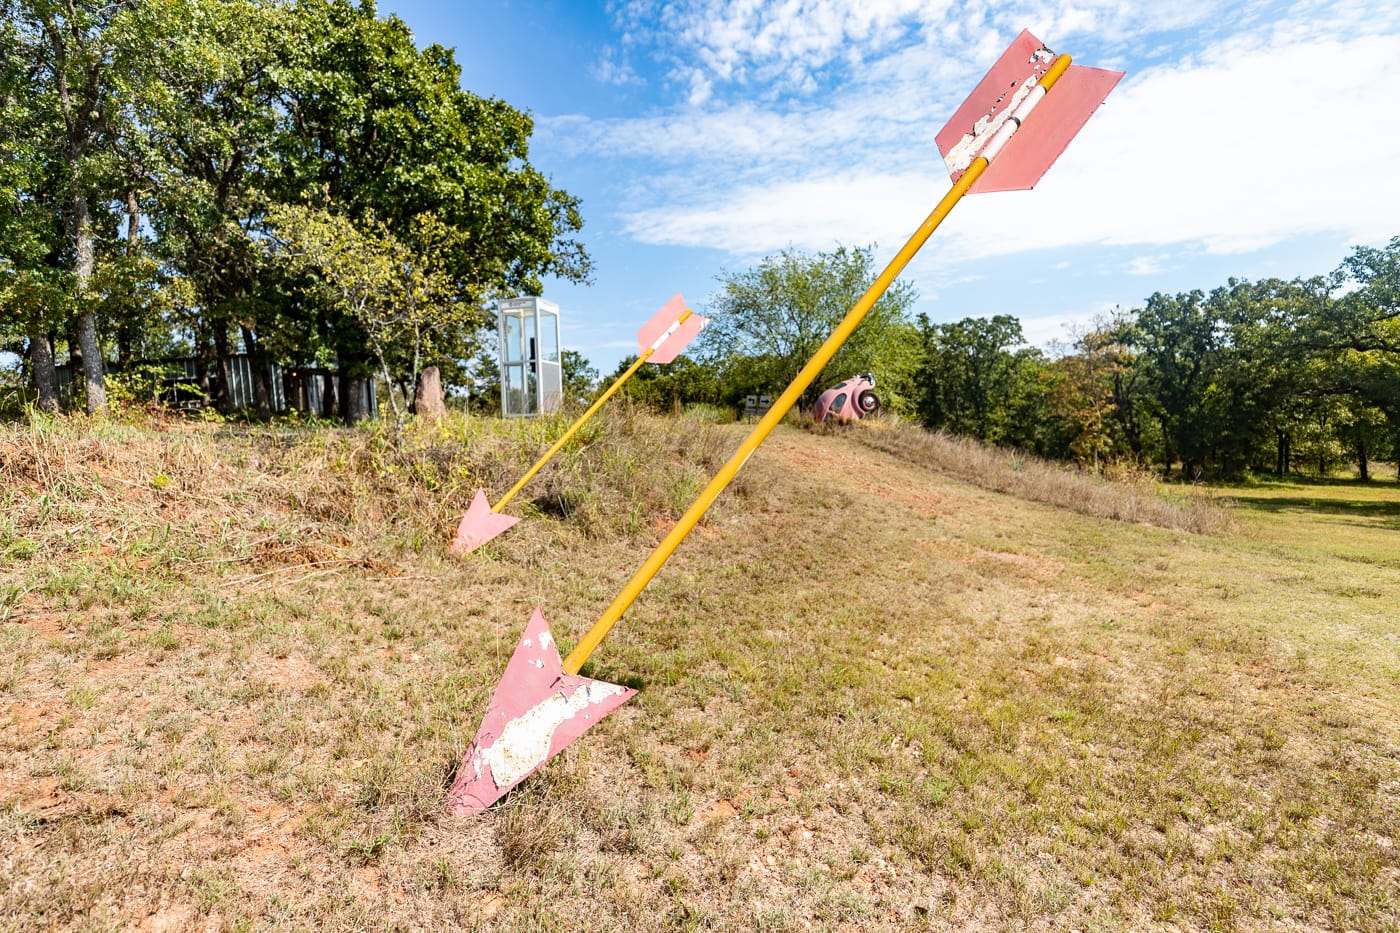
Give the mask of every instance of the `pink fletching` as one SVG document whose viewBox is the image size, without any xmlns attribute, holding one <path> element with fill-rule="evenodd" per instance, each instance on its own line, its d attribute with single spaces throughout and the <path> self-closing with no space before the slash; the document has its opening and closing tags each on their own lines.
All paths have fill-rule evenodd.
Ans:
<svg viewBox="0 0 1400 933">
<path fill-rule="evenodd" d="M 686 304 L 681 294 L 677 293 L 638 332 L 639 356 L 665 336 L 649 359 L 648 363 L 663 364 L 672 362 L 698 334 L 708 322 L 707 318 L 693 314 L 668 334 L 667 333 L 686 310 Z"/>
<path fill-rule="evenodd" d="M 1071 65 L 970 189 L 970 194 L 1033 188 L 1121 78 L 1124 73 Z M 1029 31 L 1022 31 L 935 138 L 955 182 L 1009 119 L 1013 110 L 1031 93 L 1057 56 Z"/>
</svg>

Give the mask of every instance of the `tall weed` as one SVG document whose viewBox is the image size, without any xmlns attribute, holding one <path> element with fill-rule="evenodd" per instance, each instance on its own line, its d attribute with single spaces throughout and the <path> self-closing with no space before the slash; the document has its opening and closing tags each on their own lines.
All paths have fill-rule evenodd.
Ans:
<svg viewBox="0 0 1400 933">
<path fill-rule="evenodd" d="M 863 424 L 851 435 L 865 445 L 954 476 L 979 487 L 1061 507 L 1091 516 L 1205 534 L 1221 533 L 1234 528 L 1229 511 L 1222 502 L 1198 491 L 1185 489 L 1165 494 L 1154 476 L 1122 464 L 1100 475 L 1017 451 L 989 446 L 977 441 L 939 431 L 932 432 L 910 425 L 882 423 L 874 430 Z"/>
</svg>

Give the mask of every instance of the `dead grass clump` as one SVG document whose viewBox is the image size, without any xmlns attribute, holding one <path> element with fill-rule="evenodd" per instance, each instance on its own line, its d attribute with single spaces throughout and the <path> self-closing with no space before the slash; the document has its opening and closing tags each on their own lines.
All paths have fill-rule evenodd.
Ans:
<svg viewBox="0 0 1400 933">
<path fill-rule="evenodd" d="M 320 435 L 289 446 L 279 471 L 310 479 L 297 494 L 297 507 L 331 522 L 395 528 L 397 537 L 421 548 L 448 535 L 479 487 L 496 502 L 567 429 L 576 412 L 534 419 L 483 419 L 455 416 L 409 425 L 401 432 L 386 424 Z M 615 403 L 588 424 L 527 485 L 509 507 L 511 511 L 559 519 L 574 532 L 592 538 L 633 535 L 681 513 L 733 450 L 731 434 L 702 416 L 661 417 L 635 406 Z M 751 491 L 750 482 L 742 477 L 732 486 L 740 496 Z"/>
<path fill-rule="evenodd" d="M 169 430 L 157 431 L 101 421 L 50 419 L 37 416 L 31 424 L 0 426 L 0 555 L 47 562 L 68 555 L 103 558 L 124 557 L 139 565 L 164 567 L 201 558 L 204 547 L 221 533 L 213 521 L 187 529 L 193 515 L 208 516 L 210 504 L 219 508 L 221 524 L 234 520 L 237 494 L 214 499 L 209 490 L 232 482 L 237 469 L 220 456 L 207 426 L 178 424 Z"/>
<path fill-rule="evenodd" d="M 208 432 L 195 425 L 179 431 L 152 431 L 116 423 L 80 419 L 66 420 L 37 416 L 32 423 L 0 428 L 0 489 L 18 499 L 23 492 L 33 496 L 55 496 L 70 501 L 108 497 L 120 486 L 149 493 L 197 486 L 218 464 L 207 441 Z"/>
<path fill-rule="evenodd" d="M 1085 515 L 1204 534 L 1222 533 L 1234 527 L 1229 511 L 1218 502 L 1191 494 L 1169 499 L 1159 492 L 1155 480 L 1143 472 L 1118 470 L 1113 476 L 1101 476 L 1014 450 L 993 447 L 941 431 L 931 432 L 910 425 L 884 426 L 882 430 L 857 430 L 850 435 L 865 445 L 954 476 L 986 489 L 1070 509 Z"/>
<path fill-rule="evenodd" d="M 670 523 L 686 509 L 731 454 L 737 443 L 731 434 L 707 420 L 687 414 L 677 417 L 659 417 L 633 405 L 621 405 L 609 413 L 605 428 L 589 447 L 573 452 L 536 479 L 539 484 L 532 498 L 538 506 L 553 506 L 584 534 L 596 538 L 635 534 L 654 523 Z M 741 474 L 730 487 L 737 496 L 751 494 L 753 477 Z"/>
<path fill-rule="evenodd" d="M 504 809 L 495 829 L 495 840 L 500 849 L 503 862 L 509 869 L 539 873 L 546 868 L 551 857 L 562 849 L 569 840 L 568 825 L 562 813 L 548 800 L 537 798 L 513 802 Z"/>
</svg>

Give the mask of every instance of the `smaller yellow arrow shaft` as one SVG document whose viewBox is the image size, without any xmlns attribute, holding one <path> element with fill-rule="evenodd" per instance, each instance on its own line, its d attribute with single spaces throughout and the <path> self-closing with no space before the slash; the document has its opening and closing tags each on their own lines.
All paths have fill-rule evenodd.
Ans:
<svg viewBox="0 0 1400 933">
<path fill-rule="evenodd" d="M 590 406 L 568 429 L 548 451 L 535 462 L 532 466 L 502 498 L 492 508 L 492 512 L 499 513 L 513 498 L 568 442 L 577 432 L 640 368 L 656 352 L 657 346 L 653 345 L 642 352 L 634 363 L 599 396 Z M 681 314 L 673 328 L 687 320 L 693 312 L 688 309 Z M 669 336 L 671 331 L 662 337 Z"/>
</svg>

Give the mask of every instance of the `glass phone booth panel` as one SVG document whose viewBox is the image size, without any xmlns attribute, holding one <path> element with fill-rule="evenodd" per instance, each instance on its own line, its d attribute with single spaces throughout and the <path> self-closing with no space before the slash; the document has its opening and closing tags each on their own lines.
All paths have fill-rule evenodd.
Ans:
<svg viewBox="0 0 1400 933">
<path fill-rule="evenodd" d="M 562 402 L 562 375 L 560 355 L 559 314 L 557 305 L 537 297 L 527 297 L 498 302 L 498 313 L 502 386 L 502 414 L 506 417 L 526 417 L 557 410 Z"/>
</svg>

